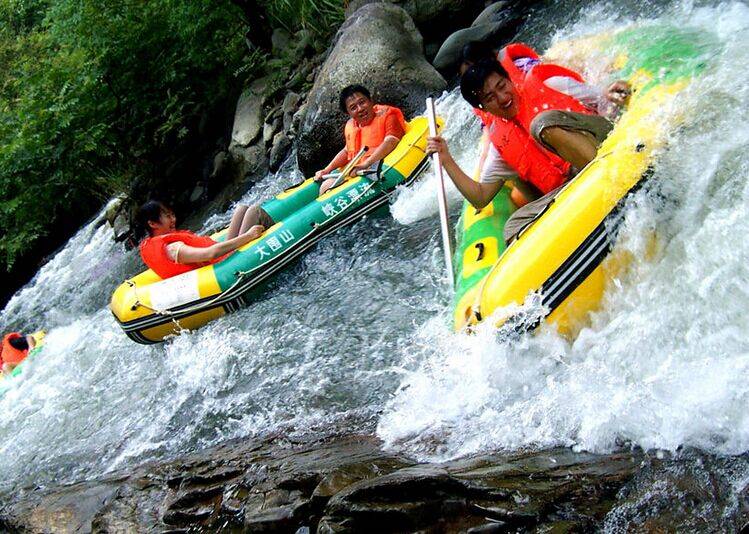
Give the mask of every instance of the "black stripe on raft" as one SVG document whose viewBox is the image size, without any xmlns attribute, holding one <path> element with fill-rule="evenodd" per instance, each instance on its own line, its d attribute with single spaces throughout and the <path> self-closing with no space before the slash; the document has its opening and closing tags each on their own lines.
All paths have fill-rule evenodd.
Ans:
<svg viewBox="0 0 749 534">
<path fill-rule="evenodd" d="M 653 168 L 649 166 L 638 182 L 623 196 L 612 210 L 571 255 L 542 285 L 540 290 L 541 302 L 546 313 L 532 322 L 528 322 L 526 314 L 517 314 L 507 319 L 500 329 L 502 334 L 519 334 L 533 330 L 540 325 L 541 321 L 555 310 L 573 291 L 579 287 L 602 262 L 612 249 L 616 241 L 624 216 L 624 207 L 626 203 L 643 185 L 653 174 Z"/>
</svg>

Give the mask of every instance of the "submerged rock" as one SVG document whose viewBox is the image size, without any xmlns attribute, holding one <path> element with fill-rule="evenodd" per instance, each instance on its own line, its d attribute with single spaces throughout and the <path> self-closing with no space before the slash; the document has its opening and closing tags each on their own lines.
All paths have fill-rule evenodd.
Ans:
<svg viewBox="0 0 749 534">
<path fill-rule="evenodd" d="M 376 101 L 400 106 L 409 117 L 423 110 L 425 97 L 442 91 L 445 87 L 445 81 L 424 58 L 422 38 L 408 14 L 399 7 L 384 3 L 367 4 L 350 16 L 339 31 L 335 45 L 316 78 L 307 101 L 307 111 L 301 123 L 297 139 L 298 163 L 304 174 L 309 175 L 326 164 L 343 147 L 343 126 L 347 118 L 339 109 L 338 96 L 341 89 L 349 84 L 358 83 L 368 87 Z"/>
<path fill-rule="evenodd" d="M 379 532 L 424 530 L 488 532 L 501 526 L 506 530 L 558 528 L 588 530 L 598 526 L 615 503 L 616 496 L 638 471 L 644 457 L 638 453 L 597 455 L 558 449 L 530 453 L 492 454 L 437 464 L 422 464 L 401 455 L 383 451 L 375 437 L 351 436 L 325 441 L 297 443 L 235 441 L 173 461 L 147 464 L 132 471 L 65 487 L 32 491 L 12 500 L 6 499 L 0 513 L 0 529 L 32 531 L 127 531 L 202 530 L 273 531 L 294 532 L 304 528 L 311 532 L 367 531 L 376 525 Z"/>
</svg>

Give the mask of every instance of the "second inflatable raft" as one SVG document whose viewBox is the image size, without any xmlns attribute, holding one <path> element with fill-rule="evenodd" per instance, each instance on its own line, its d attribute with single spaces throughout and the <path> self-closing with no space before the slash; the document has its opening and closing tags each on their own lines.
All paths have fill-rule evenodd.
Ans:
<svg viewBox="0 0 749 534">
<path fill-rule="evenodd" d="M 428 163 L 425 150 L 428 127 L 425 117 L 417 117 L 409 123 L 408 131 L 395 150 L 382 161 L 377 180 L 363 176 L 350 179 L 318 197 L 320 185 L 310 178 L 261 205 L 278 223 L 271 227 L 259 238 L 240 248 L 223 261 L 163 280 L 150 269 L 122 283 L 112 295 L 110 307 L 117 321 L 128 336 L 139 343 L 154 343 L 162 341 L 166 336 L 196 328 L 248 304 L 266 281 L 328 234 L 356 221 L 385 204 L 399 185 L 409 185 L 420 175 Z M 225 231 L 212 237 L 221 240 Z"/>
</svg>

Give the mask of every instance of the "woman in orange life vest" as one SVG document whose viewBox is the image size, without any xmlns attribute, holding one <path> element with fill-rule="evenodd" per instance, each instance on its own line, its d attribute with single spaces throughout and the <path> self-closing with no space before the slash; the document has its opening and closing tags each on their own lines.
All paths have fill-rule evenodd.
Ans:
<svg viewBox="0 0 749 534">
<path fill-rule="evenodd" d="M 5 335 L 2 341 L 2 352 L 0 352 L 0 361 L 2 364 L 2 372 L 7 374 L 11 372 L 15 367 L 25 359 L 30 351 L 35 347 L 36 342 L 32 335 L 24 335 L 18 332 L 12 332 Z"/>
<path fill-rule="evenodd" d="M 316 182 L 322 180 L 322 176 L 346 165 L 362 147 L 367 146 L 368 150 L 360 162 L 352 168 L 351 174 L 368 169 L 392 152 L 396 147 L 406 131 L 406 124 L 402 111 L 395 107 L 374 103 L 368 90 L 360 85 L 349 85 L 342 90 L 339 96 L 340 109 L 351 117 L 345 126 L 345 146 L 326 167 L 316 172 L 315 177 Z M 323 182 L 320 189 L 321 195 L 331 188 L 336 180 L 331 178 Z"/>
<path fill-rule="evenodd" d="M 490 151 L 478 182 L 471 180 L 455 163 L 444 140 L 438 136 L 428 138 L 428 153 L 439 152 L 445 169 L 465 198 L 479 209 L 490 202 L 510 176 L 516 176 L 534 186 L 545 195 L 516 211 L 505 226 L 504 238 L 509 242 L 548 205 L 559 188 L 595 157 L 598 146 L 608 134 L 613 125 L 609 120 L 597 113 L 596 102 L 604 101 L 600 92 L 587 85 L 577 73 L 553 64 L 533 64 L 526 70 L 517 66 L 510 46 L 500 52 L 501 65 L 495 60 L 482 60 L 467 69 L 461 78 L 461 93 L 470 104 L 486 113 L 491 143 Z M 627 99 L 629 89 L 626 82 L 615 82 L 606 92 L 605 99 L 620 105 Z M 524 54 L 535 53 L 530 48 L 520 45 Z"/>
<path fill-rule="evenodd" d="M 225 241 L 217 242 L 206 236 L 199 236 L 189 231 L 176 229 L 176 219 L 174 213 L 169 207 L 158 201 L 150 200 L 140 207 L 138 214 L 139 223 L 148 231 L 149 236 L 141 242 L 140 249 L 141 257 L 146 265 L 162 278 L 168 278 L 207 265 L 220 261 L 236 249 L 261 236 L 265 229 L 264 224 L 273 225 L 273 221 L 263 221 L 262 213 L 258 214 L 255 207 L 239 205 L 233 215 Z M 253 224 L 259 219 L 263 224 Z"/>
</svg>

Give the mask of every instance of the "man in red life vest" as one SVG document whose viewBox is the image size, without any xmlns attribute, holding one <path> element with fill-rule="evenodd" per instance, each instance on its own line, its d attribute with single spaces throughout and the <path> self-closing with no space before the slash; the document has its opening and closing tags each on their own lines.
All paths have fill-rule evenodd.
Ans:
<svg viewBox="0 0 749 534">
<path fill-rule="evenodd" d="M 269 225 L 273 224 L 272 220 L 264 221 L 263 214 L 256 211 L 256 207 L 238 206 L 233 215 L 225 241 L 217 242 L 206 236 L 199 236 L 189 231 L 176 229 L 176 219 L 173 211 L 169 207 L 158 201 L 152 200 L 147 202 L 139 209 L 138 216 L 139 222 L 148 231 L 149 236 L 141 242 L 140 251 L 144 263 L 158 275 L 165 279 L 207 265 L 220 261 L 238 248 L 261 236 L 265 229 L 263 225 L 254 224 L 258 220 Z"/>
<path fill-rule="evenodd" d="M 394 150 L 405 133 L 407 127 L 402 111 L 395 107 L 374 103 L 368 90 L 360 85 L 349 85 L 342 90 L 339 96 L 339 104 L 342 110 L 348 114 L 350 118 L 345 126 L 345 146 L 326 167 L 315 173 L 315 180 L 320 181 L 324 175 L 344 166 L 364 147 L 368 149 L 361 161 L 351 170 L 352 174 L 372 167 Z M 337 181 L 332 178 L 323 182 L 319 194 L 325 193 Z"/>
<path fill-rule="evenodd" d="M 438 136 L 428 138 L 428 152 L 440 152 L 443 165 L 461 193 L 478 209 L 489 203 L 508 179 L 515 177 L 531 184 L 544 195 L 515 212 L 505 226 L 504 237 L 509 242 L 549 204 L 560 187 L 595 157 L 598 146 L 610 132 L 613 124 L 597 112 L 605 99 L 618 104 L 623 103 L 629 93 L 626 82 L 617 82 L 609 87 L 604 99 L 599 91 L 585 83 L 577 73 L 556 65 L 535 62 L 538 57 L 532 49 L 520 44 L 507 46 L 500 52 L 499 61 L 484 59 L 469 67 L 461 77 L 461 93 L 473 107 L 482 111 L 482 121 L 487 125 L 491 146 L 478 183 L 472 180 L 455 164 L 444 140 Z"/>
<path fill-rule="evenodd" d="M 5 335 L 2 341 L 2 352 L 0 352 L 0 361 L 3 373 L 10 373 L 20 363 L 27 357 L 29 352 L 35 347 L 36 342 L 33 336 L 29 335 L 24 335 L 18 332 L 12 332 Z"/>
</svg>

